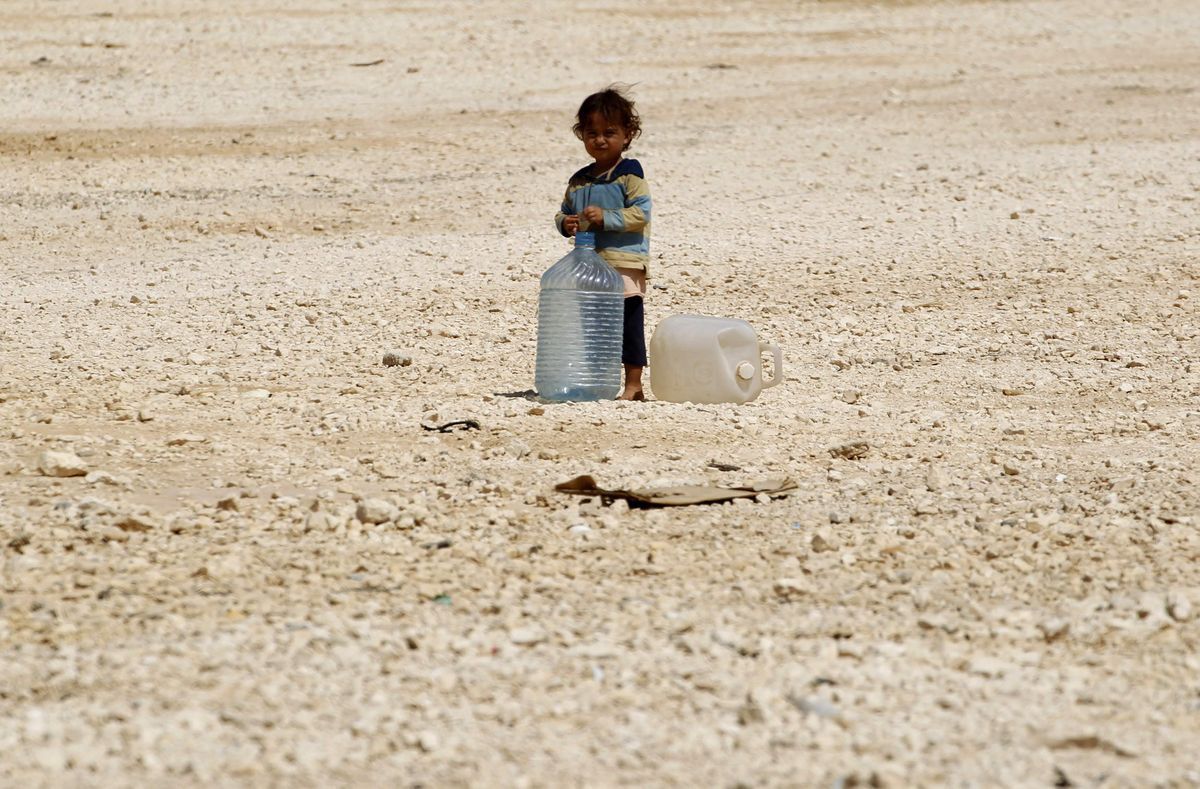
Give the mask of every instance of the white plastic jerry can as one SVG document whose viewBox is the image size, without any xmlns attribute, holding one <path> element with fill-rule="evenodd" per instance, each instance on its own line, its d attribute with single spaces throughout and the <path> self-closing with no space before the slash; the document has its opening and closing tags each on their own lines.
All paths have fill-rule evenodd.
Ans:
<svg viewBox="0 0 1200 789">
<path fill-rule="evenodd" d="M 713 403 L 746 403 L 757 398 L 762 389 L 774 386 L 782 381 L 782 353 L 778 346 L 759 342 L 752 326 L 744 320 L 692 315 L 673 315 L 660 322 L 653 333 L 649 349 L 650 386 L 656 399 L 672 402 Z M 762 371 L 762 355 L 767 352 L 773 355 L 772 377 L 764 382 Z"/>
</svg>

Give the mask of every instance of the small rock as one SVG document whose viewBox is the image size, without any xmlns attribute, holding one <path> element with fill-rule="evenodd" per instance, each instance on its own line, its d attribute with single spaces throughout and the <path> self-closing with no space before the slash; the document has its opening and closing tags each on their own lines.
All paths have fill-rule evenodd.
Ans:
<svg viewBox="0 0 1200 789">
<path fill-rule="evenodd" d="M 123 532 L 147 532 L 152 530 L 155 526 L 153 519 L 147 514 L 143 513 L 129 513 L 118 516 L 112 524 Z"/>
<path fill-rule="evenodd" d="M 571 654 L 585 658 L 598 660 L 615 658 L 621 654 L 621 649 L 617 646 L 611 643 L 605 642 L 597 642 L 588 644 L 581 644 L 571 649 Z"/>
<path fill-rule="evenodd" d="M 85 463 L 74 453 L 69 451 L 46 450 L 42 453 L 39 459 L 38 466 L 44 476 L 59 477 L 67 477 L 82 476 L 88 473 Z"/>
<path fill-rule="evenodd" d="M 167 446 L 180 446 L 192 443 L 202 443 L 208 440 L 204 435 L 189 433 L 184 433 L 171 437 L 167 442 Z"/>
<path fill-rule="evenodd" d="M 765 716 L 762 708 L 754 698 L 748 694 L 744 703 L 737 711 L 739 725 L 746 726 L 765 722 Z"/>
<path fill-rule="evenodd" d="M 870 448 L 869 443 L 865 441 L 855 441 L 839 445 L 828 449 L 829 453 L 834 457 L 849 460 L 856 460 L 866 457 Z"/>
<path fill-rule="evenodd" d="M 399 509 L 388 501 L 380 499 L 371 498 L 360 501 L 356 509 L 356 517 L 360 522 L 370 524 L 381 524 L 391 522 L 399 516 Z"/>
<path fill-rule="evenodd" d="M 397 479 L 401 477 L 401 471 L 392 464 L 385 462 L 377 462 L 372 465 L 373 471 L 380 477 L 386 479 Z"/>
<path fill-rule="evenodd" d="M 835 542 L 818 532 L 811 537 L 810 545 L 814 553 L 819 553 L 828 552 L 836 550 L 837 546 Z"/>
<path fill-rule="evenodd" d="M 1102 751 L 1125 758 L 1137 757 L 1137 753 L 1128 748 L 1101 737 L 1092 732 L 1057 739 L 1047 743 L 1052 750 L 1073 749 Z"/>
<path fill-rule="evenodd" d="M 399 366 L 404 367 L 411 366 L 413 361 L 411 356 L 392 351 L 385 353 L 382 360 L 383 367 L 394 367 Z"/>
<path fill-rule="evenodd" d="M 242 393 L 242 397 L 249 399 L 265 399 L 270 397 L 272 393 L 268 390 L 259 388 L 248 390 Z"/>
<path fill-rule="evenodd" d="M 327 513 L 322 511 L 317 511 L 309 514 L 306 519 L 305 526 L 308 531 L 335 531 L 338 527 L 338 521 Z"/>
<path fill-rule="evenodd" d="M 130 483 L 128 479 L 117 477 L 106 471 L 100 470 L 97 470 L 86 473 L 85 480 L 88 484 L 104 484 L 114 486 L 126 486 Z"/>
<path fill-rule="evenodd" d="M 866 650 L 863 644 L 850 640 L 841 639 L 837 642 L 836 653 L 838 657 L 858 659 L 856 660 L 862 660 L 866 652 Z"/>
<path fill-rule="evenodd" d="M 933 612 L 929 612 L 918 616 L 917 621 L 918 627 L 923 630 L 939 630 L 949 634 L 953 634 L 957 632 L 959 628 L 956 623 L 944 615 Z"/>
<path fill-rule="evenodd" d="M 1047 643 L 1052 643 L 1062 638 L 1067 635 L 1070 629 L 1070 623 L 1063 619 L 1057 618 L 1053 618 L 1040 622 L 1037 626 L 1041 632 L 1044 639 Z"/>
<path fill-rule="evenodd" d="M 810 589 L 809 584 L 800 578 L 780 578 L 775 581 L 773 588 L 775 595 L 782 600 L 789 601 L 799 598 L 809 593 Z"/>
<path fill-rule="evenodd" d="M 846 404 L 854 404 L 859 402 L 862 396 L 862 391 L 855 389 L 848 389 L 839 394 L 839 399 Z"/>
<path fill-rule="evenodd" d="M 966 672 L 993 679 L 1002 677 L 1013 672 L 1014 666 L 1002 660 L 986 656 L 976 656 L 969 659 L 964 667 Z"/>
<path fill-rule="evenodd" d="M 534 626 L 525 626 L 513 629 L 510 633 L 510 641 L 514 644 L 521 646 L 532 646 L 545 641 L 547 637 L 545 633 L 540 627 Z"/>
<path fill-rule="evenodd" d="M 940 513 L 940 508 L 936 502 L 929 500 L 921 500 L 914 506 L 913 511 L 915 515 L 935 515 Z"/>
<path fill-rule="evenodd" d="M 1179 590 L 1172 590 L 1167 593 L 1166 604 L 1166 608 L 1167 612 L 1172 619 L 1182 623 L 1191 620 L 1192 610 L 1191 603 L 1187 594 Z"/>
<path fill-rule="evenodd" d="M 1015 476 L 1020 474 L 1020 468 L 1014 461 L 1005 461 L 1001 464 L 1004 475 Z"/>
<path fill-rule="evenodd" d="M 429 753 L 438 749 L 440 745 L 440 739 L 437 734 L 431 731 L 423 731 L 417 737 L 417 744 L 422 751 Z"/>
<path fill-rule="evenodd" d="M 938 492 L 947 488 L 949 484 L 948 477 L 941 467 L 934 465 L 929 468 L 925 477 L 925 484 L 928 491 L 933 492 Z"/>
<path fill-rule="evenodd" d="M 758 647 L 748 638 L 728 629 L 720 628 L 712 632 L 711 637 L 714 643 L 727 648 L 742 656 L 756 657 L 759 653 Z"/>
<path fill-rule="evenodd" d="M 828 719 L 839 719 L 842 714 L 840 709 L 828 701 L 815 696 L 800 696 L 790 693 L 786 698 L 789 703 L 802 713 Z"/>
<path fill-rule="evenodd" d="M 1163 623 L 1168 616 L 1166 595 L 1158 592 L 1148 591 L 1143 593 L 1138 597 L 1134 609 L 1139 619 L 1147 620 L 1153 623 Z"/>
</svg>

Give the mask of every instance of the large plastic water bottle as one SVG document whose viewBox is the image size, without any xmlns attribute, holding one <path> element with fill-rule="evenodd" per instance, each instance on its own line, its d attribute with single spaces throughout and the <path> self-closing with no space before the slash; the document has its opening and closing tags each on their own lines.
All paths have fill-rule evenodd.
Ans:
<svg viewBox="0 0 1200 789">
<path fill-rule="evenodd" d="M 537 392 L 544 399 L 556 401 L 583 401 L 615 398 L 621 387 L 621 350 L 624 314 L 622 277 L 595 252 L 593 232 L 576 232 L 574 249 L 541 276 L 538 316 L 538 336 L 535 381 Z"/>
</svg>

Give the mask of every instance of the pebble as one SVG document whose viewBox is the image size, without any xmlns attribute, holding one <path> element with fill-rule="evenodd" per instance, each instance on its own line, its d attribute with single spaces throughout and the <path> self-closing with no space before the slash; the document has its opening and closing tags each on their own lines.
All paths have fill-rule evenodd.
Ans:
<svg viewBox="0 0 1200 789">
<path fill-rule="evenodd" d="M 963 670 L 969 673 L 993 679 L 1004 677 L 1013 672 L 1015 667 L 1011 664 L 1000 659 L 985 655 L 976 655 L 967 660 Z"/>
<path fill-rule="evenodd" d="M 125 532 L 147 532 L 157 527 L 156 521 L 150 514 L 143 512 L 137 512 L 135 513 L 125 513 L 117 516 L 114 520 L 112 525 Z"/>
<path fill-rule="evenodd" d="M 182 433 L 169 438 L 167 442 L 167 446 L 180 446 L 195 443 L 202 443 L 207 441 L 207 437 L 203 435 L 191 433 Z"/>
<path fill-rule="evenodd" d="M 396 506 L 386 500 L 375 498 L 367 498 L 358 503 L 355 513 L 357 520 L 363 523 L 375 525 L 391 522 L 399 517 L 400 511 Z"/>
<path fill-rule="evenodd" d="M 849 460 L 855 460 L 864 458 L 868 455 L 870 447 L 869 443 L 865 441 L 853 441 L 829 448 L 828 452 L 834 457 Z"/>
<path fill-rule="evenodd" d="M 1042 634 L 1044 640 L 1048 643 L 1052 643 L 1064 637 L 1069 633 L 1070 627 L 1069 621 L 1059 618 L 1051 618 L 1038 623 L 1038 628 Z"/>
<path fill-rule="evenodd" d="M 802 578 L 789 577 L 777 579 L 774 583 L 773 590 L 775 595 L 781 599 L 787 601 L 791 601 L 799 598 L 807 594 L 811 591 L 810 585 Z"/>
<path fill-rule="evenodd" d="M 397 479 L 401 477 L 402 473 L 400 469 L 388 462 L 377 462 L 372 464 L 372 470 L 380 477 L 384 479 Z"/>
<path fill-rule="evenodd" d="M 309 513 L 305 521 L 306 530 L 315 532 L 333 531 L 339 527 L 339 521 L 328 513 L 321 511 Z"/>
<path fill-rule="evenodd" d="M 382 360 L 383 367 L 404 367 L 411 366 L 413 362 L 412 357 L 402 353 L 392 351 L 384 354 Z"/>
<path fill-rule="evenodd" d="M 1166 608 L 1167 612 L 1172 619 L 1181 623 L 1189 621 L 1192 616 L 1192 605 L 1188 595 L 1181 590 L 1172 590 L 1168 592 L 1166 600 Z"/>
<path fill-rule="evenodd" d="M 747 726 L 765 722 L 765 715 L 762 706 L 754 699 L 752 695 L 748 694 L 745 701 L 738 709 L 737 713 L 738 723 L 743 726 Z"/>
<path fill-rule="evenodd" d="M 543 642 L 547 640 L 547 635 L 543 629 L 535 625 L 531 626 L 524 626 L 515 628 L 510 631 L 509 636 L 511 643 L 520 646 L 532 646 Z"/>
<path fill-rule="evenodd" d="M 925 485 L 928 491 L 933 492 L 938 492 L 946 489 L 949 485 L 949 479 L 945 471 L 939 465 L 932 465 L 927 471 L 925 478 Z"/>
<path fill-rule="evenodd" d="M 826 534 L 817 533 L 812 535 L 810 542 L 810 546 L 814 553 L 819 553 L 830 552 L 837 549 L 836 541 Z"/>
<path fill-rule="evenodd" d="M 417 744 L 422 751 L 429 753 L 436 751 L 440 747 L 441 741 L 438 735 L 432 731 L 422 731 L 417 736 Z"/>
<path fill-rule="evenodd" d="M 786 698 L 789 703 L 802 713 L 825 719 L 838 719 L 842 717 L 842 712 L 840 708 L 828 701 L 817 696 L 792 694 L 788 694 Z"/>
<path fill-rule="evenodd" d="M 102 484 L 116 486 L 127 487 L 131 482 L 126 478 L 116 476 L 104 470 L 89 471 L 85 476 L 85 481 L 89 484 Z"/>
<path fill-rule="evenodd" d="M 87 465 L 72 451 L 46 450 L 39 456 L 38 467 L 43 475 L 54 477 L 68 477 L 83 476 L 87 474 Z"/>
</svg>

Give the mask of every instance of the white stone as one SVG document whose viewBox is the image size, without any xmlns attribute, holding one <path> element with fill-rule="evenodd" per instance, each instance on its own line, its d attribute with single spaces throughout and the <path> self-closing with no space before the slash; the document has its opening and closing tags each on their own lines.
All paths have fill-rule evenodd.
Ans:
<svg viewBox="0 0 1200 789">
<path fill-rule="evenodd" d="M 808 594 L 811 590 L 810 584 L 802 578 L 791 577 L 777 579 L 774 583 L 773 590 L 776 596 L 784 600 L 792 600 Z"/>
<path fill-rule="evenodd" d="M 1192 607 L 1191 602 L 1187 593 L 1180 590 L 1172 590 L 1168 592 L 1166 600 L 1166 608 L 1167 612 L 1173 620 L 1183 623 L 1189 621 L 1192 615 Z"/>
<path fill-rule="evenodd" d="M 535 625 L 518 627 L 510 631 L 510 641 L 514 644 L 522 646 L 531 646 L 545 641 L 547 637 L 544 631 L 539 627 Z"/>
<path fill-rule="evenodd" d="M 88 473 L 86 465 L 74 452 L 67 451 L 47 450 L 39 456 L 38 466 L 43 475 L 54 477 L 67 477 L 82 476 Z"/>
<path fill-rule="evenodd" d="M 381 524 L 391 522 L 399 516 L 400 512 L 396 506 L 383 499 L 371 498 L 359 501 L 355 515 L 360 522 L 371 524 Z"/>
</svg>

